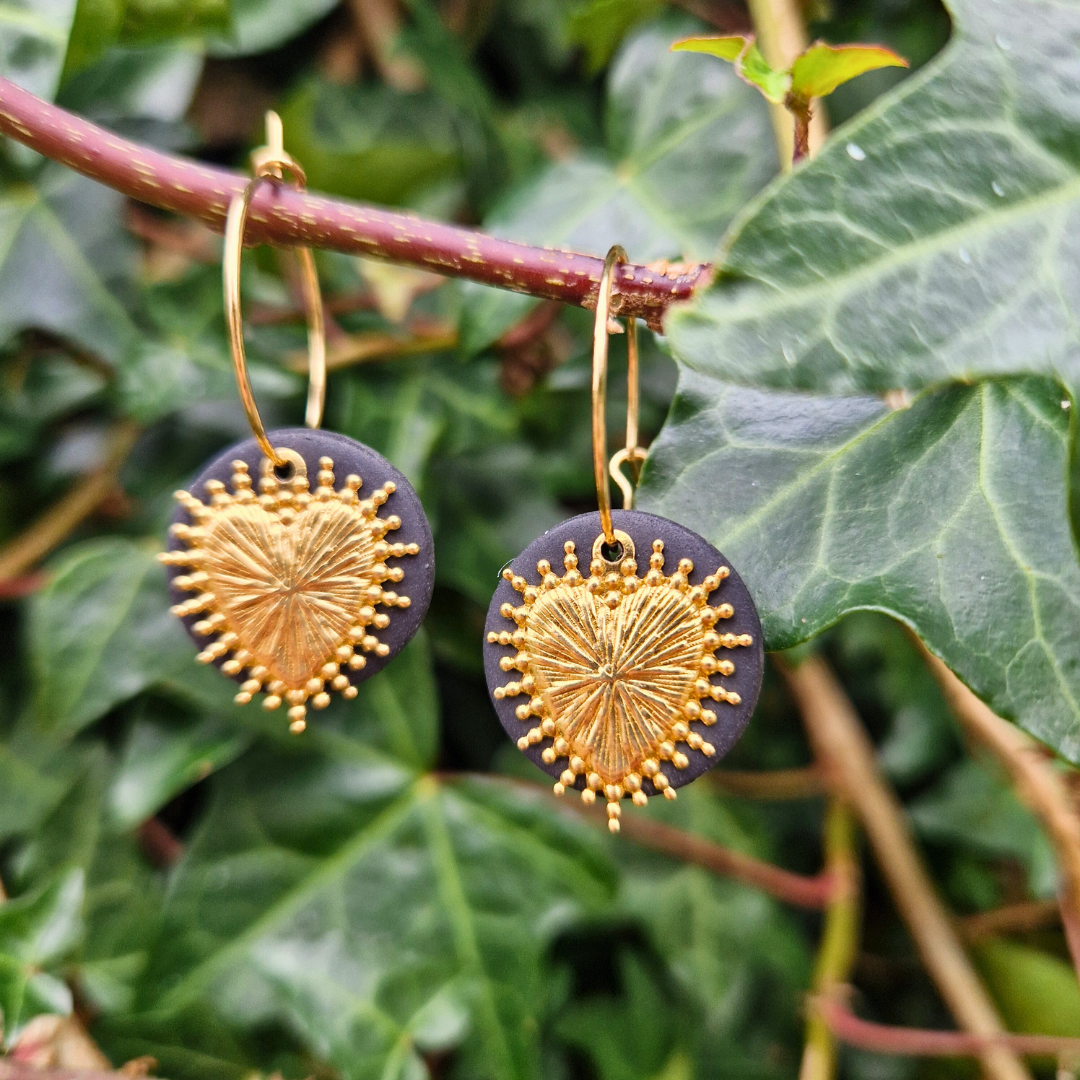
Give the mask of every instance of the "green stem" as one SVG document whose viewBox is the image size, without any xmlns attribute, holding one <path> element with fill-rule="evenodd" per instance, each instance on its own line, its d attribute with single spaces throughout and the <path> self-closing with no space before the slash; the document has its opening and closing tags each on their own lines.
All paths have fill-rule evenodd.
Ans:
<svg viewBox="0 0 1080 1080">
<path fill-rule="evenodd" d="M 861 909 L 860 884 L 861 876 L 856 847 L 856 830 L 854 818 L 848 806 L 841 799 L 833 799 L 829 805 L 824 827 L 825 871 L 832 880 L 834 891 L 825 913 L 824 927 L 813 978 L 814 997 L 828 996 L 848 981 L 857 955 Z M 836 1073 L 837 1050 L 833 1034 L 817 1010 L 813 1010 L 807 1019 L 805 1046 L 798 1080 L 832 1080 Z"/>
</svg>

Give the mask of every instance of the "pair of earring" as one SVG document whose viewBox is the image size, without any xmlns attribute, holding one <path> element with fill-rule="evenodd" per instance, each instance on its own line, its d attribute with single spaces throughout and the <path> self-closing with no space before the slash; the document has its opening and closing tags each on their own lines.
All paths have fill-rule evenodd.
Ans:
<svg viewBox="0 0 1080 1080">
<path fill-rule="evenodd" d="M 484 648 L 487 678 L 498 718 L 519 749 L 554 778 L 556 795 L 573 788 L 587 804 L 605 798 L 610 829 L 617 832 L 624 797 L 641 806 L 656 794 L 675 799 L 677 788 L 694 779 L 730 749 L 749 719 L 760 689 L 763 655 L 757 611 L 744 584 L 712 544 L 677 523 L 632 509 L 633 485 L 621 472 L 625 464 L 636 474 L 646 454 L 638 445 L 638 355 L 635 319 L 629 318 L 627 444 L 608 462 L 605 411 L 611 289 L 615 266 L 627 258 L 621 247 L 611 248 L 599 283 L 593 345 L 592 400 L 593 461 L 599 511 L 571 518 L 536 540 L 504 571 L 489 610 Z M 240 308 L 239 272 L 245 222 L 260 183 L 305 185 L 303 170 L 283 149 L 280 120 L 267 114 L 268 145 L 253 154 L 254 178 L 230 206 L 226 226 L 223 273 L 229 339 L 240 393 L 254 436 L 210 462 L 177 501 L 165 562 L 178 615 L 199 647 L 198 660 L 214 664 L 241 684 L 235 700 L 246 704 L 261 692 L 264 709 L 286 709 L 291 731 L 303 732 L 310 708 L 325 708 L 333 691 L 354 698 L 357 683 L 382 669 L 419 629 L 434 585 L 433 543 L 422 505 L 406 478 L 373 450 L 344 436 L 319 431 L 325 393 L 325 350 L 319 285 L 311 249 L 298 248 L 309 334 L 309 388 L 305 427 L 265 432 L 248 380 Z M 609 475 L 623 491 L 624 510 L 611 511 Z"/>
</svg>

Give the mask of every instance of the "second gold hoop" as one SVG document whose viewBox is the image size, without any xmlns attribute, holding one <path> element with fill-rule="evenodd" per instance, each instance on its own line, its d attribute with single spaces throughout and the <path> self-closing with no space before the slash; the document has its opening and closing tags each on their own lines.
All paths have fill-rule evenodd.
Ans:
<svg viewBox="0 0 1080 1080">
<path fill-rule="evenodd" d="M 223 263 L 223 281 L 226 319 L 229 342 L 242 404 L 259 446 L 268 459 L 279 467 L 286 461 L 269 441 L 256 404 L 248 375 L 241 308 L 240 279 L 244 232 L 251 204 L 261 182 L 284 183 L 286 174 L 291 174 L 293 186 L 302 191 L 307 181 L 300 165 L 284 151 L 282 123 L 277 114 L 271 111 L 266 116 L 267 145 L 252 153 L 254 175 L 242 194 L 234 196 L 230 203 L 226 221 Z M 324 320 L 320 288 L 314 258 L 309 247 L 296 247 L 308 327 L 309 383 L 305 419 L 306 427 L 317 428 L 321 425 L 326 389 L 326 360 Z"/>
<path fill-rule="evenodd" d="M 627 262 L 627 254 L 621 246 L 615 244 L 607 254 L 598 289 L 593 337 L 591 390 L 592 396 L 592 435 L 594 476 L 603 535 L 607 544 L 613 544 L 616 539 L 612 522 L 609 476 L 618 484 L 623 496 L 623 509 L 632 510 L 634 487 L 621 471 L 621 465 L 629 463 L 635 474 L 646 456 L 645 450 L 637 445 L 640 401 L 639 382 L 639 357 L 636 318 L 630 316 L 627 327 L 628 343 L 626 445 L 607 461 L 606 402 L 609 326 L 611 311 L 612 287 L 616 265 Z"/>
</svg>

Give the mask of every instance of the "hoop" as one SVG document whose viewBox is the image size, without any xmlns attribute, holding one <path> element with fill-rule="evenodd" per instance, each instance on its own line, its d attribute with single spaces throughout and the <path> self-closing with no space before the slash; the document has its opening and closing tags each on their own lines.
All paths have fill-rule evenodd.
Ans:
<svg viewBox="0 0 1080 1080">
<path fill-rule="evenodd" d="M 285 173 L 291 174 L 293 188 L 304 190 L 306 177 L 298 162 L 284 151 L 282 123 L 278 115 L 270 110 L 266 115 L 267 145 L 254 151 L 251 156 L 254 175 L 242 194 L 234 196 L 230 202 L 226 221 L 223 260 L 223 281 L 226 318 L 230 348 L 242 403 L 255 437 L 264 454 L 276 466 L 284 465 L 286 460 L 269 442 L 253 394 L 248 374 L 243 334 L 240 287 L 240 274 L 244 232 L 251 203 L 260 183 L 266 180 L 276 185 L 285 182 Z M 305 421 L 308 428 L 318 428 L 321 422 L 325 397 L 326 374 L 325 335 L 321 295 L 315 262 L 310 247 L 294 247 L 299 263 L 308 330 L 309 382 Z"/>
<path fill-rule="evenodd" d="M 611 514 L 611 500 L 608 476 L 615 480 L 623 494 L 623 509 L 632 509 L 634 486 L 621 472 L 621 466 L 629 461 L 636 481 L 637 472 L 647 452 L 637 445 L 640 402 L 639 385 L 639 359 L 636 317 L 630 316 L 628 320 L 628 351 L 626 445 L 607 462 L 606 403 L 609 320 L 612 303 L 612 287 L 615 265 L 629 261 L 622 246 L 614 245 L 607 254 L 598 289 L 593 338 L 592 369 L 592 432 L 594 475 L 603 536 L 609 545 L 616 541 Z"/>
</svg>

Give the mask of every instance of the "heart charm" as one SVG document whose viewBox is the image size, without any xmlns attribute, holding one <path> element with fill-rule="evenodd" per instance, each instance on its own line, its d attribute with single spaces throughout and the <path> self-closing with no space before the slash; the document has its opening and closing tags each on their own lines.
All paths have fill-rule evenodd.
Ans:
<svg viewBox="0 0 1080 1080">
<path fill-rule="evenodd" d="M 695 586 L 690 583 L 694 562 L 684 557 L 670 576 L 664 574 L 664 541 L 653 542 L 649 570 L 639 578 L 633 540 L 618 529 L 615 535 L 622 549 L 617 558 L 605 559 L 602 535 L 595 540 L 588 577 L 579 572 L 575 540 L 564 542 L 564 575 L 558 577 L 547 558 L 537 562 L 538 585 L 507 569 L 503 576 L 521 597 L 521 606 L 503 601 L 498 614 L 516 625 L 515 630 L 489 631 L 488 644 L 514 647 L 515 653 L 500 656 L 499 670 L 520 672 L 522 677 L 492 690 L 496 702 L 521 697 L 513 713 L 519 722 L 530 725 L 516 741 L 524 752 L 548 740 L 540 759 L 547 767 L 566 759 L 554 791 L 559 794 L 583 781 L 582 798 L 591 803 L 602 790 L 608 801 L 609 825 L 617 832 L 621 798 L 629 793 L 636 805 L 645 805 L 649 793 L 677 794 L 663 764 L 685 771 L 691 761 L 677 744 L 710 758 L 717 752 L 707 731 L 718 722 L 717 712 L 701 703 L 741 706 L 742 695 L 712 679 L 735 675 L 735 661 L 713 655 L 718 651 L 754 646 L 754 635 L 716 631 L 715 626 L 736 614 L 730 602 L 710 608 L 708 599 L 731 574 L 722 564 Z"/>
<path fill-rule="evenodd" d="M 310 493 L 305 459 L 293 450 L 281 449 L 293 472 L 287 481 L 277 479 L 269 461 L 263 458 L 257 496 L 245 460 L 232 461 L 231 492 L 222 480 L 205 480 L 206 502 L 183 490 L 175 496 L 192 523 L 176 522 L 170 530 L 180 546 L 159 556 L 167 565 L 188 570 L 172 579 L 173 589 L 196 594 L 171 609 L 182 618 L 202 616 L 190 626 L 194 636 L 217 639 L 207 643 L 196 659 L 206 663 L 219 661 L 225 675 L 246 675 L 235 701 L 244 704 L 265 689 L 264 708 L 277 709 L 285 700 L 292 731 L 304 730 L 307 700 L 317 709 L 330 703 L 326 685 L 350 698 L 358 693 L 344 670 L 358 671 L 367 665 L 366 653 L 385 658 L 390 648 L 373 633 L 389 626 L 390 614 L 375 608 L 408 608 L 411 598 L 382 588 L 384 582 L 400 582 L 405 574 L 403 566 L 388 566 L 384 560 L 418 554 L 419 544 L 389 543 L 383 538 L 402 524 L 397 516 L 378 517 L 378 510 L 397 489 L 393 481 L 384 482 L 368 499 L 360 500 L 361 477 L 350 474 L 339 491 L 334 489 L 333 459 L 321 456 L 316 490 Z"/>
</svg>

